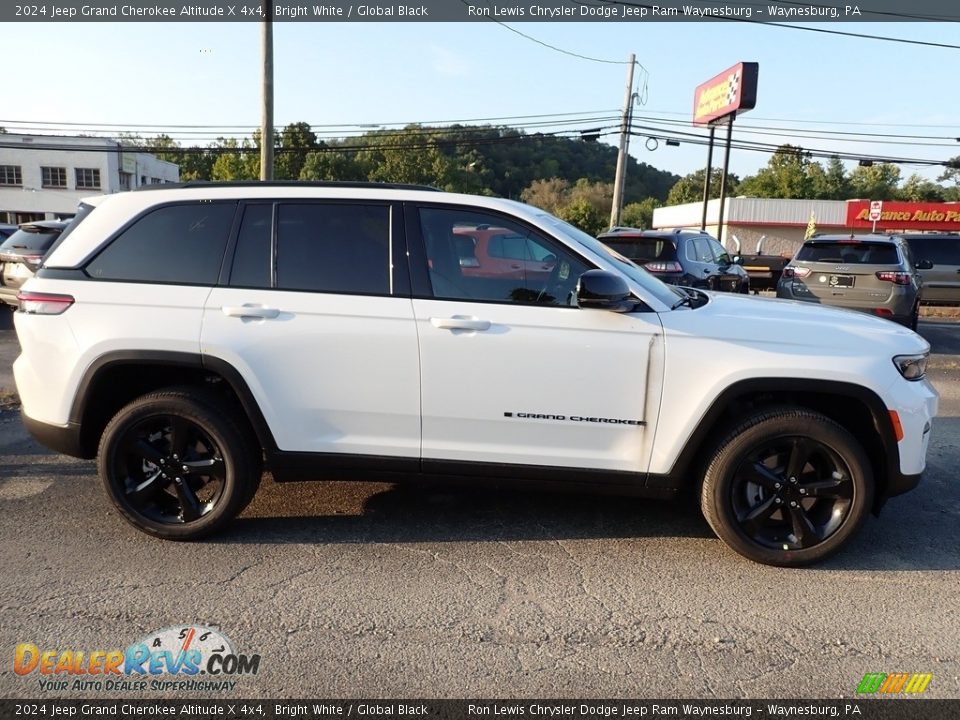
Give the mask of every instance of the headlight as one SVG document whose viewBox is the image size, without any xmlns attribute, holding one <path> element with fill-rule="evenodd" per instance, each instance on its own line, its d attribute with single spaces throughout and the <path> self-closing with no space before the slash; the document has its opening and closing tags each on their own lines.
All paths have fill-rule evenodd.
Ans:
<svg viewBox="0 0 960 720">
<path fill-rule="evenodd" d="M 902 376 L 907 380 L 914 381 L 922 379 L 925 375 L 928 357 L 928 353 L 914 355 L 902 355 L 893 357 L 893 362 Z"/>
</svg>

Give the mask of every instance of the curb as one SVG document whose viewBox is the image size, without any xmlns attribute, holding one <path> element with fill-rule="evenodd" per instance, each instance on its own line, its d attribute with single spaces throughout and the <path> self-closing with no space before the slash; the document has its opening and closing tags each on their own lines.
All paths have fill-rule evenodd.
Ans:
<svg viewBox="0 0 960 720">
<path fill-rule="evenodd" d="M 919 313 L 921 317 L 946 318 L 960 318 L 960 307 L 952 306 L 925 306 L 921 305 Z"/>
</svg>

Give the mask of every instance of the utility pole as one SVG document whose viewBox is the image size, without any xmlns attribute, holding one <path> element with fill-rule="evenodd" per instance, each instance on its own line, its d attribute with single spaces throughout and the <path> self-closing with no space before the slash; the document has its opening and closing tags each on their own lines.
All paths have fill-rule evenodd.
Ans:
<svg viewBox="0 0 960 720">
<path fill-rule="evenodd" d="M 273 179 L 274 150 L 273 143 L 273 17 L 271 0 L 262 0 L 262 6 L 264 17 L 262 24 L 262 107 L 261 130 L 260 181 L 268 181 Z"/>
<path fill-rule="evenodd" d="M 632 116 L 633 96 L 633 81 L 635 62 L 635 54 L 631 53 L 629 57 L 621 132 L 610 220 L 610 226 L 615 227 L 619 224 L 623 201 L 626 167 Z"/>
</svg>

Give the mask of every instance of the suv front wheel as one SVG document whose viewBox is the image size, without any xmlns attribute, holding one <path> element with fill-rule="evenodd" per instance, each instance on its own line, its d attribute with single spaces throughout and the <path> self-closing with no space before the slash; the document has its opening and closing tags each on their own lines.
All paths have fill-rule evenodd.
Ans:
<svg viewBox="0 0 960 720">
<path fill-rule="evenodd" d="M 261 458 L 217 398 L 207 394 L 200 388 L 184 388 L 159 391 L 138 398 L 119 411 L 107 425 L 100 442 L 98 466 L 100 476 L 109 498 L 128 521 L 143 532 L 165 539 L 190 540 L 216 532 L 235 517 L 253 497 L 261 479 Z"/>
<path fill-rule="evenodd" d="M 743 420 L 718 445 L 704 475 L 701 496 L 703 514 L 716 534 L 737 552 L 754 561 L 779 566 L 800 566 L 818 562 L 840 549 L 859 527 L 872 503 L 874 488 L 872 469 L 862 447 L 850 433 L 827 416 L 802 408 L 785 407 L 761 411 Z"/>
</svg>

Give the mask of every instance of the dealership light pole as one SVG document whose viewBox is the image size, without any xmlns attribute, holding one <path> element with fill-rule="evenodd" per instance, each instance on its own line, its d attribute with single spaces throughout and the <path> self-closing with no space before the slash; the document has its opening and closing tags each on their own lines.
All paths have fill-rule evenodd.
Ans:
<svg viewBox="0 0 960 720">
<path fill-rule="evenodd" d="M 636 63 L 635 54 L 631 53 L 629 56 L 623 115 L 621 127 L 621 133 L 614 186 L 612 206 L 610 220 L 610 227 L 615 227 L 619 224 L 623 201 L 627 156 L 632 115 L 634 67 Z"/>
<path fill-rule="evenodd" d="M 261 128 L 260 181 L 268 181 L 273 179 L 274 150 L 273 145 L 273 32 L 272 23 L 273 17 L 271 0 L 262 0 L 263 15 L 261 41 L 262 39 L 262 105 Z"/>
</svg>

